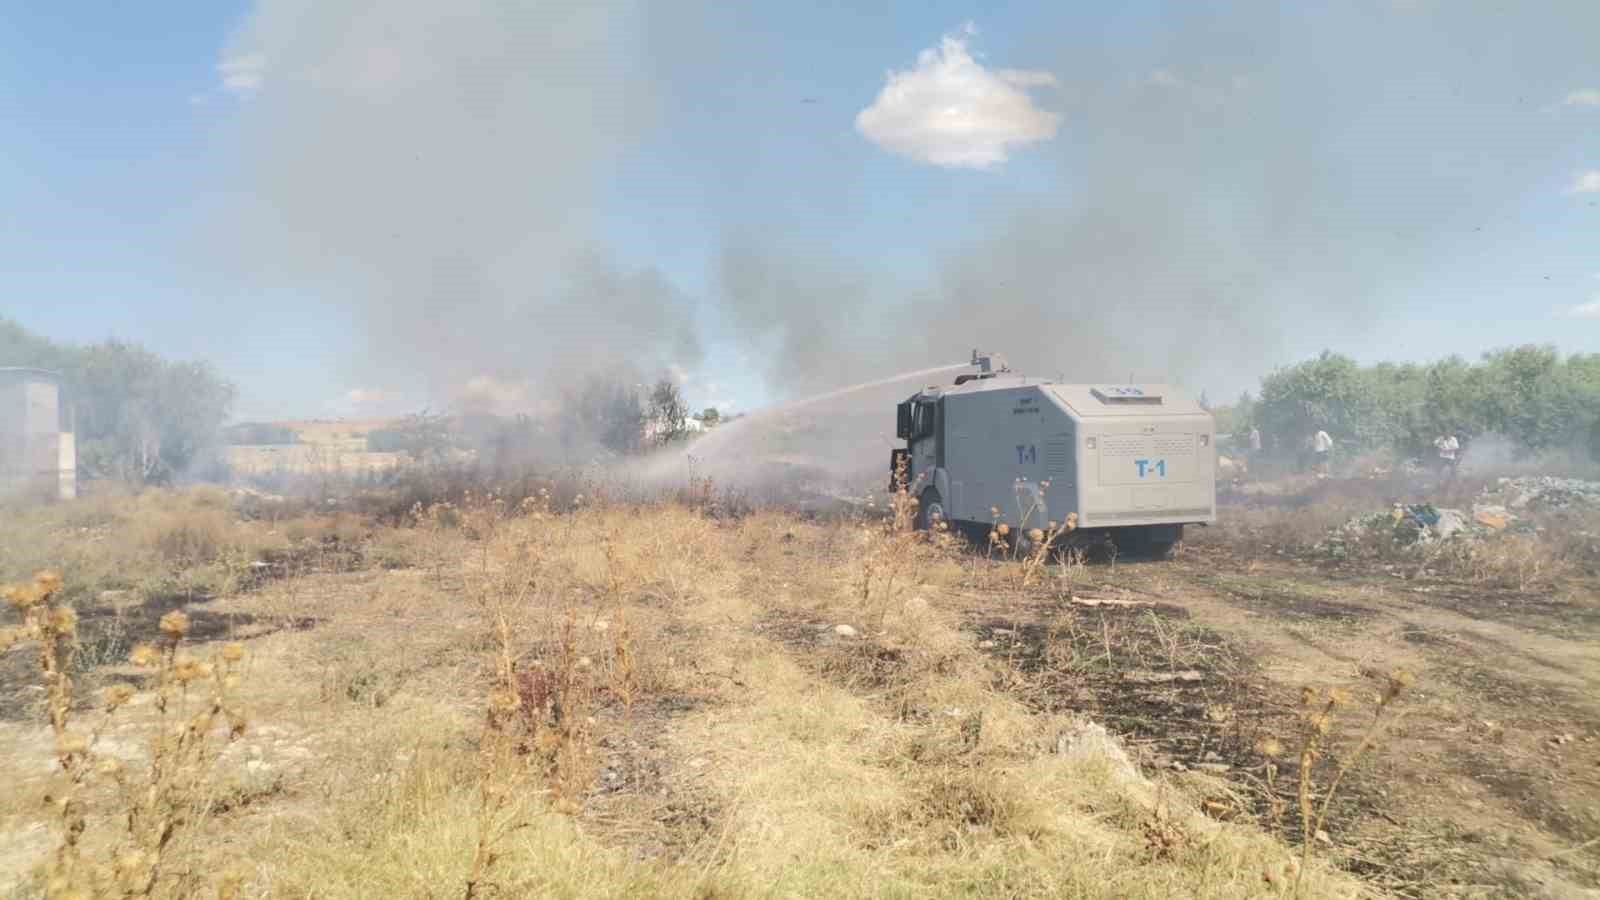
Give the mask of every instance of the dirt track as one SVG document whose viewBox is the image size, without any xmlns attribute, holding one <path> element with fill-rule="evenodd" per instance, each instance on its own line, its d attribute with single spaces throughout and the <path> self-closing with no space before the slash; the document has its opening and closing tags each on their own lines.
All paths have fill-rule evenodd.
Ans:
<svg viewBox="0 0 1600 900">
<path fill-rule="evenodd" d="M 1600 881 L 1600 602 L 1590 582 L 1550 596 L 1489 590 L 1441 579 L 1407 580 L 1386 572 L 1235 552 L 1200 536 L 1173 562 L 1090 566 L 1084 571 L 1078 601 L 1021 599 L 997 609 L 992 595 L 966 597 L 972 629 L 1025 676 L 1036 703 L 1067 708 L 1091 705 L 1102 720 L 1123 732 L 1151 768 L 1206 771 L 1230 781 L 1241 796 L 1218 802 L 1217 810 L 1273 819 L 1263 780 L 1266 761 L 1255 748 L 1264 737 L 1276 737 L 1290 749 L 1279 784 L 1284 834 L 1298 841 L 1291 759 L 1305 728 L 1298 718 L 1301 687 L 1348 687 L 1358 699 L 1335 722 L 1334 755 L 1319 762 L 1318 779 L 1325 785 L 1340 753 L 1357 743 L 1388 673 L 1406 669 L 1417 677 L 1388 736 L 1348 777 L 1328 821 L 1323 849 L 1380 887 L 1413 896 L 1594 896 Z"/>
</svg>

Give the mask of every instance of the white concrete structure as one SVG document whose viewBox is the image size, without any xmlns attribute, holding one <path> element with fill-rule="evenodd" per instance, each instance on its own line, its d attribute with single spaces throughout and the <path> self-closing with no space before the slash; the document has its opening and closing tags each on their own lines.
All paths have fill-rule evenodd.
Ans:
<svg viewBox="0 0 1600 900">
<path fill-rule="evenodd" d="M 76 495 L 76 447 L 73 409 L 62 389 L 60 376 L 46 370 L 26 368 L 0 368 L 0 500 L 17 498 L 36 500 L 73 499 Z"/>
</svg>

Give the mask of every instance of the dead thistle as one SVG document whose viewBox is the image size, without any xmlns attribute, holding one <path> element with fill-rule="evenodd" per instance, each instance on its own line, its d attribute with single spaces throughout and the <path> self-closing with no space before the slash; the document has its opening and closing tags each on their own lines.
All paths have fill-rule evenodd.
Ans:
<svg viewBox="0 0 1600 900">
<path fill-rule="evenodd" d="M 609 674 L 613 693 L 623 701 L 625 715 L 631 716 L 631 711 L 639 691 L 639 681 L 633 639 L 622 607 L 618 606 L 614 615 L 612 634 L 612 663 Z"/>
<path fill-rule="evenodd" d="M 1302 854 L 1293 879 L 1292 893 L 1298 897 L 1302 874 L 1309 867 L 1315 842 L 1322 833 L 1329 809 L 1345 776 L 1376 743 L 1393 718 L 1391 714 L 1394 704 L 1415 679 L 1408 671 L 1397 671 L 1388 678 L 1384 690 L 1374 697 L 1373 717 L 1352 750 L 1339 758 L 1334 777 L 1318 799 L 1313 780 L 1313 764 L 1322 755 L 1338 711 L 1350 705 L 1353 698 L 1349 691 L 1335 687 L 1322 694 L 1310 687 L 1303 688 L 1301 696 L 1302 718 L 1305 729 L 1298 755 L 1297 803 L 1301 820 Z M 1263 741 L 1259 749 L 1270 759 L 1282 750 L 1280 743 L 1270 738 Z M 1276 765 L 1268 762 L 1269 792 L 1276 772 Z"/>
<path fill-rule="evenodd" d="M 97 743 L 115 714 L 134 700 L 139 690 L 128 684 L 112 685 L 103 691 L 101 721 L 88 731 L 73 727 L 73 683 L 69 669 L 77 640 L 77 614 L 69 607 L 56 602 L 62 579 L 52 572 L 40 572 L 29 584 L 6 587 L 0 593 L 23 616 L 23 626 L 5 631 L 0 651 L 27 639 L 39 642 L 39 669 L 47 689 L 48 713 L 62 777 L 45 801 L 55 811 L 61 838 L 46 873 L 46 896 L 149 896 L 156 888 L 177 836 L 201 813 L 205 786 L 217 751 L 211 735 L 218 724 L 226 724 L 228 741 L 241 736 L 247 722 L 230 698 L 238 679 L 231 670 L 244 656 L 242 647 L 230 644 L 206 662 L 178 651 L 191 623 L 182 612 L 172 611 L 160 619 L 160 644 L 136 646 L 130 660 L 145 672 L 142 687 L 153 695 L 158 716 L 150 741 L 150 761 L 141 771 L 132 771 L 117 757 L 96 753 Z M 120 824 L 120 835 L 110 846 L 108 861 L 85 860 L 83 837 L 91 827 Z M 95 778 L 116 786 L 116 800 L 96 809 L 87 795 L 87 785 Z"/>
</svg>

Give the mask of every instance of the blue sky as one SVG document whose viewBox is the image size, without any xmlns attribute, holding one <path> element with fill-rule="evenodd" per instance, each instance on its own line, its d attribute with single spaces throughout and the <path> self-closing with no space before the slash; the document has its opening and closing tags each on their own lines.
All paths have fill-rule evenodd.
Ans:
<svg viewBox="0 0 1600 900">
<path fill-rule="evenodd" d="M 530 404 L 574 370 L 626 360 L 644 375 L 677 371 L 693 403 L 748 408 L 785 395 L 961 358 L 979 341 L 1087 379 L 1134 369 L 1231 395 L 1263 371 L 1330 347 L 1366 360 L 1469 355 L 1520 342 L 1552 343 L 1569 352 L 1600 348 L 1600 6 L 1576 2 L 1521 12 L 1488 3 L 1373 2 L 1326 9 L 1247 4 L 1199 13 L 1190 5 L 879 3 L 871 13 L 840 6 L 459 3 L 453 6 L 268 0 L 257 3 L 21 6 L 0 23 L 0 313 L 62 341 L 132 338 L 170 356 L 211 359 L 240 385 L 242 416 L 392 413 L 486 389 L 503 405 Z"/>
</svg>

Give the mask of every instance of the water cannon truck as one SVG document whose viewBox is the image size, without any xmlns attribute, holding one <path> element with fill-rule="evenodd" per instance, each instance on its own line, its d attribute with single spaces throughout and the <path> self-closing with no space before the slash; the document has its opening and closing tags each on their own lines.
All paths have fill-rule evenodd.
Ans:
<svg viewBox="0 0 1600 900">
<path fill-rule="evenodd" d="M 972 371 L 960 373 L 951 385 L 927 386 L 897 406 L 897 436 L 907 444 L 891 454 L 891 487 L 918 499 L 916 521 L 918 528 L 950 527 L 986 546 L 998 525 L 1006 525 L 1007 542 L 1027 553 L 1041 533 L 1055 545 L 1080 545 L 1110 539 L 1118 549 L 1163 558 L 1181 538 L 1185 525 L 1214 523 L 1216 511 L 1214 419 L 1196 400 L 1172 384 L 1066 384 L 1014 373 L 999 355 L 973 351 Z"/>
</svg>

